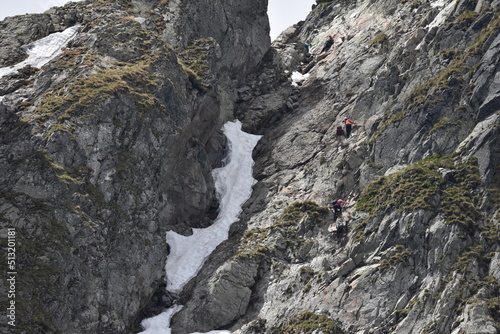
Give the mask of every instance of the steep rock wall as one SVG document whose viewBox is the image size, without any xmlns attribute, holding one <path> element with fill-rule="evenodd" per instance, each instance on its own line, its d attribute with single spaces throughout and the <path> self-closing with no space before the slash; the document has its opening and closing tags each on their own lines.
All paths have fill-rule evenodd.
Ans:
<svg viewBox="0 0 500 334">
<path fill-rule="evenodd" d="M 172 319 L 176 333 L 189 333 L 195 330 L 206 331 L 223 326 L 235 333 L 266 333 L 311 332 L 325 330 L 320 322 L 306 330 L 312 315 L 333 319 L 347 333 L 498 333 L 498 230 L 498 105 L 498 2 L 459 1 L 443 3 L 385 1 L 379 2 L 323 1 L 313 10 L 306 20 L 288 29 L 275 41 L 262 67 L 240 87 L 237 113 L 247 130 L 264 135 L 255 151 L 257 185 L 231 240 L 221 247 L 197 279 L 194 289 L 185 292 L 185 308 Z M 339 241 L 335 238 L 335 224 L 325 207 L 335 196 L 350 201 L 343 217 L 349 224 L 348 237 Z M 348 115 L 357 123 L 352 136 L 340 148 L 334 131 Z M 309 77 L 294 87 L 289 78 L 294 69 Z M 336 41 L 329 52 L 319 53 L 328 34 Z M 215 305 L 234 305 L 231 323 L 226 307 L 217 312 Z M 311 55 L 306 54 L 305 42 L 312 43 Z M 210 314 L 210 320 L 197 318 L 197 314 Z"/>
<path fill-rule="evenodd" d="M 2 167 L 1 211 L 2 229 L 13 226 L 17 234 L 17 269 L 19 276 L 16 299 L 17 311 L 16 329 L 4 326 L 5 332 L 54 333 L 113 333 L 137 331 L 137 322 L 169 305 L 171 300 L 162 288 L 166 256 L 165 231 L 170 228 L 188 234 L 191 227 L 210 224 L 210 218 L 217 206 L 210 171 L 218 165 L 223 153 L 224 139 L 219 129 L 223 122 L 232 118 L 233 88 L 206 77 L 181 53 L 185 50 L 177 43 L 167 44 L 163 36 L 166 26 L 165 1 L 89 1 L 69 4 L 42 14 L 8 18 L 3 22 L 1 52 L 3 65 L 15 64 L 26 57 L 20 46 L 75 24 L 81 24 L 80 32 L 61 54 L 40 69 L 27 68 L 0 78 L 3 98 L 0 104 L 2 129 L 1 151 Z M 178 42 L 209 38 L 209 46 L 198 51 L 193 57 L 202 58 L 213 78 L 243 75 L 258 64 L 269 42 L 267 24 L 252 19 L 254 12 L 242 11 L 231 1 L 220 1 L 226 15 L 243 17 L 245 24 L 232 23 L 233 32 L 215 33 L 219 25 L 208 16 L 199 16 L 196 21 L 197 29 L 177 33 Z M 244 46 L 253 53 L 252 64 L 241 61 L 240 56 L 228 48 L 236 33 L 255 37 Z M 181 8 L 194 13 L 206 12 L 213 4 L 184 1 Z M 216 45 L 221 54 L 217 58 L 204 58 Z M 259 13 L 260 20 L 266 20 L 265 14 Z M 258 0 L 258 7 L 267 4 Z M 1 302 L 8 302 L 4 293 Z M 247 9 L 253 2 L 246 1 Z"/>
</svg>

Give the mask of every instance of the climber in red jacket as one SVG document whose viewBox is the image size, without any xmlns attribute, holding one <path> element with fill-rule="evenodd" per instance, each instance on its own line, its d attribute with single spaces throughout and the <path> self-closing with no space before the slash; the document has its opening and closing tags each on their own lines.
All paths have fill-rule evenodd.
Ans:
<svg viewBox="0 0 500 334">
<path fill-rule="evenodd" d="M 353 124 L 357 124 L 350 119 L 349 118 L 345 118 L 344 122 L 346 130 L 346 138 L 349 138 L 351 133 L 352 127 Z"/>
<path fill-rule="evenodd" d="M 336 200 L 332 200 L 331 205 L 333 207 L 334 211 L 334 221 L 341 215 L 342 211 L 341 203 L 342 204 L 349 204 L 349 203 L 341 199 L 334 199 Z"/>
</svg>

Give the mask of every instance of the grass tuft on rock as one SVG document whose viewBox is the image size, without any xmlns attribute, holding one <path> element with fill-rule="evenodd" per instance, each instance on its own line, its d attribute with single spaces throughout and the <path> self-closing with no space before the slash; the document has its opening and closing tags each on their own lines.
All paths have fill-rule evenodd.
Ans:
<svg viewBox="0 0 500 334">
<path fill-rule="evenodd" d="M 320 220 L 328 213 L 328 209 L 320 206 L 316 203 L 312 201 L 305 201 L 303 202 L 295 202 L 286 208 L 280 218 L 281 223 L 285 225 L 295 224 L 306 215 L 308 216 L 312 223 L 318 222 Z"/>
<path fill-rule="evenodd" d="M 451 156 L 440 157 L 432 156 L 391 175 L 382 177 L 368 185 L 363 191 L 356 206 L 357 210 L 369 213 L 367 219 L 374 218 L 377 214 L 392 210 L 414 212 L 419 209 L 435 211 L 442 214 L 446 223 L 460 225 L 470 233 L 475 229 L 482 218 L 481 212 L 477 209 L 479 200 L 479 191 L 482 184 L 479 174 L 477 159 L 473 158 L 463 162 Z M 442 175 L 446 171 L 452 174 L 452 179 L 446 180 Z"/>
<path fill-rule="evenodd" d="M 301 234 L 299 230 L 302 226 L 308 229 L 312 229 L 317 224 L 321 222 L 328 214 L 328 208 L 319 206 L 316 202 L 311 201 L 306 201 L 302 202 L 295 202 L 285 208 L 280 216 L 276 221 L 276 223 L 268 227 L 246 231 L 243 236 L 239 250 L 236 256 L 242 257 L 260 258 L 271 251 L 268 247 L 262 246 L 268 238 L 275 234 L 280 234 L 288 248 L 291 251 L 298 249 L 306 243 L 306 239 Z"/>
<path fill-rule="evenodd" d="M 485 46 L 493 40 L 490 37 L 500 29 L 500 15 L 495 14 L 487 26 L 480 32 L 476 35 L 475 42 L 468 47 L 462 52 L 455 50 L 443 50 L 443 57 L 449 61 L 446 67 L 427 80 L 421 85 L 413 89 L 408 95 L 406 99 L 402 110 L 394 111 L 386 111 L 380 124 L 371 137 L 370 142 L 374 143 L 380 135 L 384 133 L 389 127 L 418 112 L 439 104 L 459 105 L 460 101 L 461 92 L 467 89 L 466 77 L 478 69 L 477 63 L 474 59 L 483 54 L 487 48 Z M 462 106 L 458 106 L 455 110 L 455 113 L 442 117 L 433 127 L 428 129 L 430 134 L 439 129 L 455 126 L 460 122 L 461 114 L 468 110 Z M 459 16 L 460 22 L 471 22 L 476 19 L 477 13 L 470 11 L 466 11 Z M 450 98 L 450 92 L 454 92 L 452 100 Z M 380 37 L 374 40 L 380 40 Z"/>
<path fill-rule="evenodd" d="M 375 47 L 380 45 L 384 43 L 388 38 L 387 34 L 380 32 L 382 33 L 378 33 L 371 42 L 370 45 L 371 47 Z"/>
<path fill-rule="evenodd" d="M 408 249 L 405 249 L 403 245 L 395 245 L 390 251 L 385 258 L 380 260 L 378 270 L 382 272 L 390 268 L 395 268 L 399 264 L 405 262 L 409 258 L 414 255 L 414 252 Z"/>
<path fill-rule="evenodd" d="M 213 42 L 208 39 L 199 39 L 192 42 L 189 46 L 179 53 L 179 61 L 189 78 L 194 87 L 202 91 L 206 91 L 210 87 L 208 83 L 210 78 L 209 51 L 213 46 Z"/>
<path fill-rule="evenodd" d="M 148 87 L 155 86 L 156 81 L 148 70 L 149 65 L 146 61 L 135 64 L 121 63 L 114 68 L 106 69 L 95 72 L 84 78 L 77 79 L 76 82 L 68 86 L 64 86 L 48 93 L 44 96 L 42 101 L 36 108 L 34 112 L 40 121 L 56 113 L 60 113 L 60 118 L 65 119 L 72 114 L 93 106 L 97 103 L 101 102 L 121 92 L 126 93 L 134 99 L 138 106 L 150 107 L 156 102 L 155 97 L 149 92 Z"/>
<path fill-rule="evenodd" d="M 309 312 L 305 312 L 300 315 L 292 319 L 291 319 L 289 323 L 276 328 L 271 328 L 271 334 L 294 334 L 298 333 L 303 334 L 324 333 L 335 334 L 343 334 L 345 333 L 338 322 L 324 315 L 320 315 Z"/>
</svg>

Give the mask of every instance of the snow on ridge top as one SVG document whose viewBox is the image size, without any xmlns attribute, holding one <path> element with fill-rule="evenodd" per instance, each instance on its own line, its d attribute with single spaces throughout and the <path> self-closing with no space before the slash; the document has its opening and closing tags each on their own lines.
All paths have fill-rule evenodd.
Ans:
<svg viewBox="0 0 500 334">
<path fill-rule="evenodd" d="M 62 32 L 57 32 L 49 35 L 43 38 L 26 45 L 22 47 L 28 53 L 28 58 L 17 64 L 12 66 L 0 68 L 0 77 L 1 77 L 14 72 L 28 65 L 39 68 L 41 67 L 53 59 L 62 52 L 62 48 L 73 38 L 74 38 L 81 28 L 80 24 L 66 29 Z"/>
<path fill-rule="evenodd" d="M 172 231 L 167 232 L 166 238 L 171 250 L 165 266 L 167 277 L 167 290 L 176 293 L 181 292 L 184 285 L 199 272 L 206 259 L 219 244 L 228 238 L 229 229 L 232 224 L 237 221 L 243 204 L 251 196 L 252 188 L 256 181 L 253 177 L 252 172 L 253 163 L 252 152 L 261 136 L 254 135 L 246 133 L 241 130 L 241 121 L 227 122 L 223 127 L 223 131 L 228 141 L 229 158 L 226 166 L 214 169 L 212 173 L 218 198 L 220 203 L 219 214 L 216 220 L 210 227 L 202 229 L 193 229 L 193 234 L 189 236 L 180 235 Z"/>
</svg>

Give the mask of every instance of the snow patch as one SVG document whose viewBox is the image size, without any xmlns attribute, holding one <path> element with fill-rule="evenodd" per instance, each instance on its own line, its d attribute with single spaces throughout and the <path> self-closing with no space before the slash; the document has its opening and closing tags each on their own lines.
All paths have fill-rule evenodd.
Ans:
<svg viewBox="0 0 500 334">
<path fill-rule="evenodd" d="M 171 308 L 160 314 L 154 317 L 146 319 L 141 322 L 141 326 L 146 330 L 137 334 L 172 334 L 170 327 L 169 329 L 172 316 L 181 310 L 184 306 L 176 305 Z M 230 334 L 230 331 L 217 331 L 211 331 L 207 333 L 203 333 L 197 332 L 190 334 Z"/>
<path fill-rule="evenodd" d="M 14 72 L 28 65 L 39 68 L 46 64 L 62 52 L 62 48 L 67 45 L 70 40 L 76 36 L 81 27 L 80 24 L 66 29 L 62 32 L 57 32 L 22 47 L 28 53 L 28 58 L 17 64 L 12 66 L 0 68 L 0 77 L 1 77 Z"/>
<path fill-rule="evenodd" d="M 433 28 L 442 25 L 453 11 L 455 7 L 458 0 L 453 0 L 455 1 L 452 1 L 444 8 L 438 13 L 432 22 L 425 27 L 428 31 Z M 445 0 L 439 0 L 432 3 L 431 6 L 435 8 L 445 6 Z M 415 49 L 415 50 L 419 50 L 424 46 L 425 42 L 425 38 L 424 38 Z"/>
<path fill-rule="evenodd" d="M 171 334 L 171 329 L 169 328 L 171 319 L 173 315 L 182 309 L 182 306 L 177 305 L 154 317 L 145 319 L 141 322 L 141 326 L 147 330 L 139 333 L 140 334 Z"/>
<path fill-rule="evenodd" d="M 261 136 L 254 135 L 246 133 L 241 130 L 241 122 L 236 121 L 227 123 L 223 127 L 223 131 L 228 140 L 229 157 L 226 166 L 213 170 L 212 174 L 215 183 L 216 193 L 220 203 L 219 214 L 216 220 L 210 227 L 203 229 L 193 229 L 193 234 L 189 236 L 184 236 L 171 231 L 167 232 L 166 238 L 171 250 L 165 267 L 167 275 L 167 290 L 178 294 L 187 282 L 196 275 L 206 259 L 219 244 L 228 238 L 228 234 L 231 224 L 237 221 L 242 205 L 251 196 L 252 188 L 256 181 L 252 176 L 252 169 L 253 165 L 252 152 Z"/>
<path fill-rule="evenodd" d="M 455 7 L 457 0 L 453 0 L 455 1 L 452 1 L 445 7 L 441 10 L 430 24 L 426 26 L 427 29 L 431 29 L 431 28 L 439 26 L 445 22 L 445 21 L 448 17 L 453 11 Z M 445 5 L 444 1 L 443 0 L 435 2 L 431 5 L 434 7 L 441 7 Z"/>
<path fill-rule="evenodd" d="M 246 133 L 241 130 L 241 121 L 227 122 L 222 128 L 228 142 L 228 155 L 225 166 L 212 171 L 216 192 L 220 205 L 218 217 L 210 227 L 203 229 L 193 229 L 193 234 L 189 236 L 180 235 L 172 231 L 167 232 L 166 237 L 170 250 L 165 267 L 167 275 L 167 290 L 176 293 L 181 292 L 185 284 L 198 273 L 206 259 L 219 244 L 228 238 L 229 229 L 232 224 L 238 220 L 238 216 L 242 210 L 242 205 L 251 197 L 252 187 L 256 182 L 252 174 L 253 163 L 252 154 L 254 148 L 261 136 Z M 170 318 L 183 307 L 177 305 L 156 316 L 143 320 L 141 324 L 145 330 L 138 334 L 171 334 L 170 325 Z M 229 334 L 229 331 L 212 331 L 204 334 Z"/>
<path fill-rule="evenodd" d="M 294 71 L 292 74 L 291 78 L 292 80 L 292 86 L 297 87 L 301 85 L 304 81 L 308 79 L 309 75 L 309 73 L 305 74 L 303 74 L 297 71 Z"/>
<path fill-rule="evenodd" d="M 431 3 L 431 7 L 435 8 L 438 7 L 442 7 L 446 5 L 445 0 L 438 0 L 436 1 L 435 1 Z"/>
<path fill-rule="evenodd" d="M 142 27 L 146 27 L 145 26 L 146 19 L 141 17 L 135 17 L 134 19 L 141 24 Z"/>
</svg>

